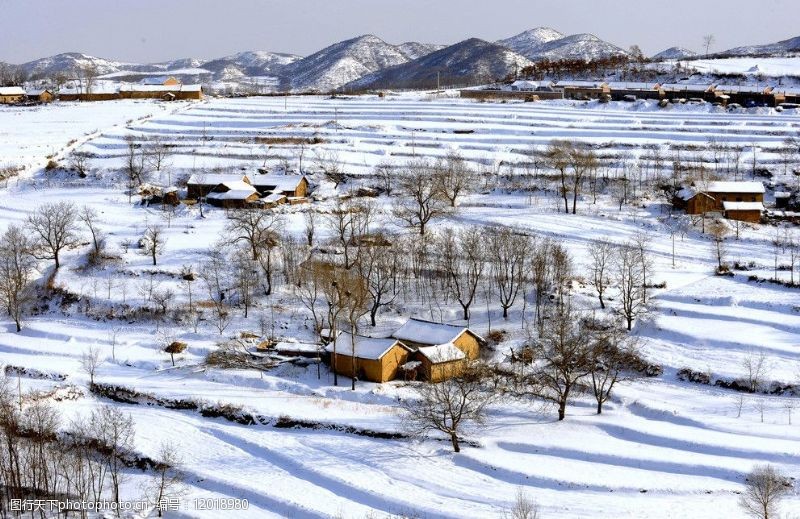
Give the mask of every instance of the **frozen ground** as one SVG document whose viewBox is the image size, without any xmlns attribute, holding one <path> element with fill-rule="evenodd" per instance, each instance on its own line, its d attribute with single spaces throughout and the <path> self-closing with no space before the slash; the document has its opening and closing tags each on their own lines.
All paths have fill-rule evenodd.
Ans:
<svg viewBox="0 0 800 519">
<path fill-rule="evenodd" d="M 709 241 L 696 231 L 676 240 L 677 255 L 672 267 L 672 241 L 660 221 L 661 205 L 647 198 L 620 211 L 609 198 L 581 200 L 578 216 L 559 214 L 552 196 L 487 191 L 467 197 L 457 214 L 435 226 L 507 226 L 556 238 L 568 246 L 581 270 L 589 241 L 602 236 L 619 242 L 642 231 L 650 235 L 656 281 L 666 281 L 667 288 L 653 291 L 657 307 L 653 317 L 636 325 L 647 358 L 664 366 L 664 376 L 622 385 L 602 416 L 597 416 L 589 399 L 578 398 L 563 422 L 555 422 L 553 410 L 517 401 L 493 407 L 487 428 L 465 432 L 475 444 L 454 455 L 445 441 L 380 439 L 333 430 L 278 429 L 268 425 L 243 426 L 185 411 L 120 404 L 136 421 L 138 450 L 154 456 L 160 439 L 171 439 L 181 447 L 189 486 L 181 516 L 214 518 L 221 513 L 191 509 L 193 497 L 226 496 L 248 498 L 251 509 L 229 516 L 314 518 L 406 514 L 429 518 L 502 518 L 520 486 L 539 503 L 543 517 L 740 517 L 737 501 L 744 475 L 757 463 L 772 463 L 791 477 L 800 477 L 800 425 L 790 425 L 785 397 L 751 397 L 737 419 L 736 392 L 677 381 L 676 371 L 685 366 L 726 377 L 740 376 L 743 356 L 763 351 L 769 356 L 771 380 L 794 382 L 800 372 L 800 299 L 796 290 L 747 283 L 746 276 L 715 278 Z M 0 191 L 1 226 L 23 219 L 37 204 L 64 198 L 96 208 L 122 263 L 98 272 L 75 270 L 85 250 L 70 251 L 56 281 L 94 302 L 136 300 L 149 259 L 120 246 L 125 239 L 138 239 L 148 221 L 166 222 L 160 209 L 131 206 L 113 171 L 121 166 L 126 135 L 161 135 L 178 147 L 165 180 L 212 168 L 253 168 L 286 160 L 294 166 L 299 160 L 295 149 L 275 143 L 276 138 L 315 136 L 323 143 L 306 147 L 304 168 L 334 152 L 349 171 L 368 179 L 374 165 L 458 151 L 487 171 L 503 172 L 507 163 L 521 159 L 530 148 L 558 136 L 592 142 L 610 155 L 645 160 L 641 146 L 705 145 L 710 135 L 757 148 L 761 161 L 774 160 L 769 149 L 800 128 L 798 115 L 763 110 L 730 114 L 704 105 L 661 111 L 649 103 L 600 105 L 579 103 L 481 104 L 417 94 L 382 99 L 264 98 L 211 100 L 200 103 L 110 102 L 0 111 L 1 161 L 24 161 L 34 171 L 45 162 L 35 134 L 43 133 L 56 152 L 74 138 L 81 150 L 95 153 L 96 176 L 85 179 L 48 179 L 39 172 Z M 157 344 L 155 325 L 98 321 L 56 311 L 28 319 L 23 333 L 15 334 L 7 321 L 0 336 L 0 362 L 68 375 L 66 383 L 22 378 L 22 386 L 39 388 L 68 383 L 86 387 L 87 376 L 79 370 L 80 354 L 93 344 L 103 349 L 105 358 L 96 379 L 159 396 L 238 404 L 270 421 L 282 416 L 385 432 L 402 431 L 396 401 L 410 393 L 402 383 L 334 387 L 328 372 L 286 366 L 269 373 L 202 371 L 197 365 L 220 337 L 208 324 L 197 330 L 170 328 L 170 332 L 190 344 L 175 370 Z M 183 208 L 169 222 L 167 247 L 158 268 L 169 273 L 196 262 L 224 228 L 225 213 L 212 210 L 202 220 L 196 210 Z M 748 226 L 729 245 L 729 257 L 754 262 L 768 273 L 773 258 L 768 227 Z M 274 296 L 280 335 L 312 340 L 307 318 L 283 286 Z M 480 300 L 472 323 L 480 333 L 491 327 L 509 330 L 512 341 L 522 339 L 519 303 L 507 322 Z M 458 320 L 454 306 L 436 310 L 411 306 L 380 316 L 379 331 L 390 329 L 408 315 Z M 225 334 L 258 329 L 257 317 L 274 309 L 263 301 L 248 321 L 239 315 Z M 58 404 L 66 414 L 84 412 L 101 401 L 90 396 Z M 304 207 L 284 208 L 288 228 L 300 234 Z M 783 510 L 800 510 L 800 496 L 792 494 Z M 592 291 L 578 283 L 575 291 L 589 302 Z M 110 331 L 119 327 L 115 350 L 111 358 Z M 184 294 L 178 283 L 165 277 L 160 282 Z M 766 411 L 762 422 L 757 406 L 761 400 Z"/>
</svg>

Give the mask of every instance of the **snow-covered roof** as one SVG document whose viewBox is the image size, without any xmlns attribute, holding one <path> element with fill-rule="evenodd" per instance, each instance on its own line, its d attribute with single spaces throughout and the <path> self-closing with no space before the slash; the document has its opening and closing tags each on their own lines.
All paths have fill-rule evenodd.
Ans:
<svg viewBox="0 0 800 519">
<path fill-rule="evenodd" d="M 262 200 L 267 203 L 274 203 L 279 202 L 286 199 L 286 196 L 282 194 L 278 193 L 273 193 L 271 194 L 263 197 Z"/>
<path fill-rule="evenodd" d="M 201 85 L 197 84 L 187 85 L 180 85 L 142 84 L 126 84 L 119 87 L 119 92 L 197 92 L 201 91 Z"/>
<path fill-rule="evenodd" d="M 245 199 L 257 192 L 255 188 L 249 184 L 240 180 L 238 181 L 234 181 L 224 182 L 220 184 L 228 189 L 224 192 L 215 192 L 207 194 L 207 198 L 221 200 L 240 200 Z"/>
<path fill-rule="evenodd" d="M 463 326 L 437 323 L 411 318 L 392 335 L 395 338 L 420 344 L 439 345 L 452 342 L 468 329 Z"/>
<path fill-rule="evenodd" d="M 245 175 L 219 174 L 192 174 L 186 184 L 203 185 L 212 185 L 214 186 L 228 182 L 244 181 L 246 178 L 249 182 L 249 178 Z"/>
<path fill-rule="evenodd" d="M 266 186 L 275 186 L 274 190 L 279 192 L 295 190 L 305 176 L 299 175 L 261 174 L 259 175 L 253 175 L 249 178 L 252 185 L 259 187 Z"/>
<path fill-rule="evenodd" d="M 717 85 L 716 90 L 718 91 L 734 93 L 764 93 L 771 90 L 772 87 L 768 86 L 740 85 Z"/>
<path fill-rule="evenodd" d="M 20 87 L 0 87 L 0 95 L 7 96 L 25 95 L 25 91 Z"/>
<path fill-rule="evenodd" d="M 735 202 L 723 201 L 723 209 L 726 211 L 755 211 L 753 210 L 763 211 L 765 206 L 760 202 Z"/>
<path fill-rule="evenodd" d="M 756 181 L 717 181 L 709 183 L 708 188 L 704 191 L 711 193 L 764 193 L 765 189 L 763 183 Z"/>
<path fill-rule="evenodd" d="M 25 92 L 27 96 L 38 96 L 44 93 L 45 92 L 52 92 L 48 89 L 45 89 L 40 88 L 36 89 L 30 89 Z"/>
<path fill-rule="evenodd" d="M 93 94 L 115 94 L 119 92 L 119 87 L 117 83 L 104 81 L 94 81 L 91 86 L 90 93 Z M 75 83 L 68 84 L 59 90 L 59 94 L 85 94 L 87 90 L 86 85 L 77 82 Z"/>
<path fill-rule="evenodd" d="M 169 80 L 175 78 L 171 76 L 157 76 L 155 77 L 149 77 L 142 79 L 140 83 L 144 85 L 163 85 Z"/>
<path fill-rule="evenodd" d="M 374 338 L 356 335 L 355 336 L 347 332 L 340 332 L 334 342 L 328 344 L 325 349 L 329 352 L 333 352 L 335 346 L 337 354 L 347 355 L 349 356 L 353 354 L 353 346 L 355 346 L 355 357 L 365 359 L 378 360 L 384 356 L 394 345 L 398 344 L 398 340 L 394 338 Z"/>
<path fill-rule="evenodd" d="M 573 80 L 564 80 L 556 82 L 559 87 L 566 87 L 589 88 L 599 88 L 606 84 L 605 82 L 599 81 Z"/>
<path fill-rule="evenodd" d="M 448 343 L 431 346 L 420 347 L 418 350 L 424 357 L 434 364 L 448 362 L 465 359 L 466 355 L 463 351 L 451 343 Z"/>
<path fill-rule="evenodd" d="M 654 90 L 658 85 L 658 83 L 636 82 L 609 82 L 608 85 L 612 90 L 616 89 L 623 90 Z"/>
<path fill-rule="evenodd" d="M 714 85 L 708 84 L 701 84 L 679 83 L 666 83 L 661 85 L 662 89 L 669 91 L 699 91 L 703 92 L 706 91 Z"/>
</svg>

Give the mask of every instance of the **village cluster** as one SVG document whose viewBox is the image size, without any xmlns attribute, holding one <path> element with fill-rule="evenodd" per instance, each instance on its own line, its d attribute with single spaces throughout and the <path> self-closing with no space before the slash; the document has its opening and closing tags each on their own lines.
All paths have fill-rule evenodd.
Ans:
<svg viewBox="0 0 800 519">
<path fill-rule="evenodd" d="M 73 80 L 58 88 L 32 88 L 26 89 L 20 86 L 6 86 L 0 87 L 0 104 L 49 103 L 55 101 L 106 101 L 122 99 L 159 99 L 164 101 L 187 100 L 198 100 L 203 98 L 202 86 L 198 84 L 184 84 L 173 76 L 145 78 L 139 83 L 129 83 L 121 84 L 114 82 L 91 79 Z"/>
<path fill-rule="evenodd" d="M 614 101 L 656 100 L 663 108 L 671 103 L 710 103 L 729 108 L 775 107 L 780 110 L 800 108 L 800 88 L 788 87 L 777 84 L 753 85 L 734 85 L 722 83 L 695 83 L 688 77 L 685 81 L 672 83 L 574 80 L 542 81 L 518 80 L 497 86 L 461 90 L 460 95 L 465 98 L 482 100 L 491 99 L 516 99 L 529 101 L 558 99 Z"/>
</svg>

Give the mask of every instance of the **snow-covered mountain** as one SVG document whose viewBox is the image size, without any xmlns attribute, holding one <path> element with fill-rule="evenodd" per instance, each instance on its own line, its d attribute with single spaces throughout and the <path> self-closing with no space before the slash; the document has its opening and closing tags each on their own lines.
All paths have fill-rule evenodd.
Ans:
<svg viewBox="0 0 800 519">
<path fill-rule="evenodd" d="M 724 51 L 720 54 L 728 56 L 764 55 L 779 56 L 792 53 L 800 53 L 800 36 L 791 38 L 774 43 L 759 45 L 738 47 Z"/>
<path fill-rule="evenodd" d="M 680 59 L 696 57 L 697 53 L 688 49 L 681 47 L 671 47 L 652 56 L 652 58 L 656 60 L 675 59 Z"/>
<path fill-rule="evenodd" d="M 398 46 L 403 53 L 407 56 L 409 60 L 413 60 L 422 57 L 445 47 L 445 45 L 420 43 L 418 42 L 407 42 L 399 45 Z"/>
<path fill-rule="evenodd" d="M 284 79 L 282 86 L 294 90 L 309 90 L 330 91 L 373 72 L 410 61 L 409 55 L 398 46 L 392 45 L 373 35 L 366 35 L 337 43 L 302 59 L 294 62 L 285 67 L 282 74 Z"/>
<path fill-rule="evenodd" d="M 442 85 L 464 84 L 499 79 L 533 63 L 527 58 L 503 46 L 474 38 L 444 48 L 412 61 L 372 73 L 348 84 L 343 88 L 352 89 L 394 87 L 436 87 L 438 74 Z"/>
<path fill-rule="evenodd" d="M 74 52 L 69 52 L 35 60 L 20 65 L 23 70 L 30 76 L 48 76 L 57 73 L 67 73 L 79 70 L 85 67 L 94 67 L 98 74 L 107 74 L 134 67 L 132 64 L 91 56 L 85 54 Z"/>
<path fill-rule="evenodd" d="M 266 76 L 278 76 L 285 66 L 302 58 L 295 55 L 262 51 L 247 51 L 201 63 L 203 68 L 210 71 L 216 79 L 226 80 L 243 77 Z"/>
<path fill-rule="evenodd" d="M 583 59 L 588 60 L 628 54 L 624 50 L 591 34 L 578 34 L 566 36 L 559 32 L 549 28 L 539 27 L 497 42 L 498 44 L 503 45 L 534 61 L 545 59 L 553 60 L 572 59 Z"/>
<path fill-rule="evenodd" d="M 495 42 L 501 45 L 505 46 L 524 56 L 535 55 L 542 46 L 547 43 L 564 38 L 565 34 L 548 27 L 540 27 L 528 30 L 511 37 Z"/>
</svg>

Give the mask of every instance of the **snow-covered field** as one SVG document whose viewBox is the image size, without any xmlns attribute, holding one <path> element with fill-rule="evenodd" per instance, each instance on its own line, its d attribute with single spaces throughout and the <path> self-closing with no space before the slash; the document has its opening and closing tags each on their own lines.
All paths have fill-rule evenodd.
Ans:
<svg viewBox="0 0 800 519">
<path fill-rule="evenodd" d="M 66 383 L 22 378 L 24 389 L 88 383 L 79 358 L 90 345 L 102 348 L 105 359 L 96 376 L 98 382 L 128 387 L 163 398 L 187 398 L 238 405 L 264 418 L 266 424 L 240 425 L 188 411 L 116 403 L 136 420 L 136 449 L 153 457 L 161 439 L 180 446 L 188 487 L 181 516 L 214 518 L 224 513 L 192 509 L 192 498 L 229 496 L 249 499 L 249 510 L 226 514 L 232 517 L 355 518 L 396 515 L 429 518 L 503 518 L 520 487 L 540 505 L 542 517 L 741 517 L 737 502 L 745 476 L 755 464 L 770 463 L 789 476 L 800 477 L 800 425 L 789 425 L 789 397 L 751 395 L 737 418 L 737 392 L 678 381 L 676 371 L 684 367 L 728 378 L 741 376 L 744 356 L 766 352 L 770 381 L 795 382 L 800 375 L 800 298 L 796 289 L 747 282 L 746 274 L 717 278 L 709 240 L 695 229 L 677 240 L 673 267 L 672 241 L 660 219 L 663 208 L 654 197 L 619 209 L 610 197 L 583 198 L 577 215 L 564 215 L 552 195 L 497 191 L 488 188 L 465 198 L 458 211 L 433 227 L 504 226 L 554 238 L 568 247 L 581 273 L 591 239 L 622 241 L 642 232 L 648 235 L 655 266 L 654 283 L 666 281 L 666 288 L 652 291 L 657 310 L 633 328 L 648 359 L 665 367 L 663 376 L 622 384 L 602 415 L 596 415 L 590 398 L 578 397 L 564 422 L 557 422 L 553 410 L 532 402 L 512 401 L 492 406 L 487 427 L 465 432 L 474 444 L 453 455 L 448 443 L 436 440 L 383 439 L 342 431 L 345 426 L 389 433 L 403 430 L 397 399 L 412 394 L 403 383 L 333 387 L 328 371 L 284 365 L 270 372 L 200 370 L 198 365 L 220 336 L 208 323 L 198 328 L 157 325 L 190 345 L 175 369 L 160 348 L 155 324 L 96 320 L 56 310 L 27 318 L 21 334 L 7 321 L 0 336 L 0 363 L 67 375 Z M 485 172 L 513 175 L 511 164 L 524 159 L 532 148 L 558 138 L 591 142 L 607 160 L 649 161 L 644 146 L 692 155 L 713 137 L 757 150 L 760 163 L 777 161 L 772 149 L 800 130 L 800 114 L 762 109 L 732 113 L 708 106 L 675 106 L 663 111 L 650 103 L 604 105 L 566 102 L 492 104 L 417 94 L 399 96 L 332 99 L 316 97 L 213 99 L 197 103 L 117 102 L 55 105 L 30 109 L 0 109 L 0 163 L 26 164 L 31 174 L 0 191 L 0 228 L 23 220 L 40 203 L 65 199 L 94 207 L 121 263 L 99 271 L 77 269 L 86 249 L 70 251 L 55 281 L 95 303 L 138 299 L 150 259 L 121 246 L 126 239 L 138 240 L 148 222 L 168 224 L 166 248 L 158 264 L 159 271 L 178 273 L 182 265 L 195 264 L 224 231 L 225 212 L 212 209 L 202 219 L 195 208 L 181 207 L 168 223 L 159 207 L 131 206 L 115 171 L 123 165 L 127 135 L 164 137 L 176 147 L 161 181 L 173 181 L 194 171 L 252 169 L 285 162 L 312 172 L 317 161 L 336 160 L 367 184 L 375 165 L 458 151 Z M 309 320 L 284 286 L 270 300 L 261 301 L 248 320 L 239 315 L 224 334 L 258 330 L 258 317 L 273 313 L 280 336 L 313 341 Z M 769 227 L 742 226 L 740 240 L 728 240 L 729 259 L 754 263 L 768 275 L 773 259 Z M 55 177 L 37 171 L 50 153 L 61 160 L 72 147 L 93 154 L 94 173 L 86 179 Z M 481 298 L 471 323 L 478 332 L 505 328 L 513 345 L 522 341 L 521 300 L 506 321 Z M 436 312 L 411 305 L 381 315 L 376 333 L 386 332 L 410 315 L 458 322 L 457 305 Z M 284 429 L 271 426 L 280 416 L 338 426 L 330 429 Z M 82 413 L 103 401 L 87 393 L 82 399 L 58 403 L 65 414 Z M 282 207 L 289 231 L 302 233 L 304 206 Z M 312 137 L 301 160 L 297 147 L 279 143 L 283 138 Z M 800 510 L 800 496 L 795 491 L 784 504 L 785 512 Z M 174 280 L 162 275 L 159 282 L 183 297 L 184 289 Z M 576 282 L 576 294 L 592 304 L 592 289 Z M 334 187 L 323 182 L 317 192 L 330 197 Z M 114 328 L 117 335 L 113 358 L 110 350 Z"/>
<path fill-rule="evenodd" d="M 798 66 L 800 66 L 800 57 L 760 57 L 756 58 L 750 57 L 738 57 L 734 58 L 679 60 L 702 73 L 727 74 L 762 75 L 770 77 L 793 76 L 797 74 Z M 665 63 L 675 64 L 675 61 L 669 61 Z"/>
</svg>

